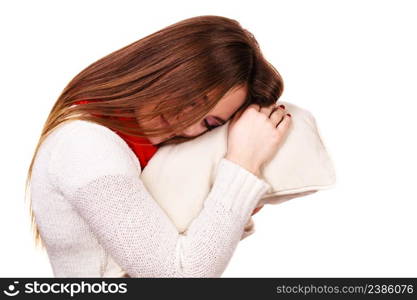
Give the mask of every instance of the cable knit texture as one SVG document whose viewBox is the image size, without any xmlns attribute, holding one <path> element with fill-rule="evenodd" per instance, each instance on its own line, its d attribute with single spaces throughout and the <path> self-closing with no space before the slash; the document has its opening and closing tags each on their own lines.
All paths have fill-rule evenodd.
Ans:
<svg viewBox="0 0 417 300">
<path fill-rule="evenodd" d="M 107 127 L 89 121 L 71 120 L 54 129 L 41 145 L 34 164 L 31 183 L 32 205 L 38 227 L 47 250 L 55 277 L 220 277 L 231 258 L 243 233 L 244 227 L 257 203 L 272 186 L 242 167 L 224 158 L 220 159 L 215 181 L 204 203 L 203 208 L 184 233 L 179 233 L 173 223 L 151 195 L 140 179 L 141 166 L 138 159 L 123 139 Z"/>
</svg>

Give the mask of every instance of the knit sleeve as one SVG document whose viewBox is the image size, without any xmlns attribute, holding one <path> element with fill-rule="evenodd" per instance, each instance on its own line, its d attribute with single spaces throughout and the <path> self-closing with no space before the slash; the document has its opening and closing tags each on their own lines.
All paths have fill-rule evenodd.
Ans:
<svg viewBox="0 0 417 300">
<path fill-rule="evenodd" d="M 97 125 L 79 128 L 67 132 L 53 150 L 48 170 L 57 188 L 89 226 L 103 247 L 130 277 L 220 277 L 228 264 L 240 240 L 246 223 L 259 200 L 270 187 L 269 184 L 237 164 L 224 158 L 220 159 L 214 183 L 204 202 L 203 208 L 184 233 L 180 233 L 165 212 L 153 198 L 139 177 L 140 167 L 129 155 L 123 141 L 104 126 Z"/>
</svg>

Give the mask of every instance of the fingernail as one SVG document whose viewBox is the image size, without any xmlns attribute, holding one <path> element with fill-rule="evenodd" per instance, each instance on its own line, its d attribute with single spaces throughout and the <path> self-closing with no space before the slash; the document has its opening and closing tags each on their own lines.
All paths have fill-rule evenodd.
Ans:
<svg viewBox="0 0 417 300">
<path fill-rule="evenodd" d="M 282 108 L 285 109 L 285 105 L 281 104 L 281 105 L 278 106 Z"/>
<path fill-rule="evenodd" d="M 290 117 L 291 117 L 291 114 L 289 113 L 285 114 Z"/>
</svg>

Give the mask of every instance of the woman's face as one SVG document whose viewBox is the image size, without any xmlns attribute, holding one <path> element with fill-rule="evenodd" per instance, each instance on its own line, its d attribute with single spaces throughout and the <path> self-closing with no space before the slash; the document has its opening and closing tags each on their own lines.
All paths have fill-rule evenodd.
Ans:
<svg viewBox="0 0 417 300">
<path fill-rule="evenodd" d="M 244 104 L 247 93 L 247 85 L 243 86 L 240 86 L 231 90 L 217 103 L 215 107 L 196 123 L 190 126 L 181 132 L 174 134 L 167 134 L 163 136 L 153 137 L 148 137 L 149 141 L 154 145 L 161 143 L 175 136 L 190 137 L 198 136 L 209 130 L 222 125 L 229 120 L 234 113 Z M 184 110 L 181 114 L 177 116 L 172 120 L 166 120 L 162 115 L 158 118 L 153 119 L 150 126 L 154 125 L 157 126 L 167 126 L 179 120 L 183 114 L 186 114 L 191 108 Z"/>
</svg>

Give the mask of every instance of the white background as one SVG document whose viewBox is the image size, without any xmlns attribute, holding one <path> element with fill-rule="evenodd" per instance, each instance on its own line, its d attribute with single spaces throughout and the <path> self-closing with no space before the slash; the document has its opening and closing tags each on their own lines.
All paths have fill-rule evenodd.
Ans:
<svg viewBox="0 0 417 300">
<path fill-rule="evenodd" d="M 334 188 L 278 205 L 265 207 L 255 216 L 256 233 L 240 243 L 223 277 L 298 277 L 417 276 L 416 207 L 416 179 L 417 47 L 416 39 L 417 11 L 415 1 L 197 1 L 2 1 L 0 5 L 1 55 L 1 168 L 0 228 L 1 232 L 0 263 L 0 277 L 53 277 L 46 254 L 35 250 L 29 227 L 29 218 L 23 196 L 26 174 L 42 125 L 63 88 L 75 75 L 88 65 L 111 52 L 177 21 L 199 15 L 219 15 L 235 19 L 255 35 L 265 56 L 281 73 L 285 82 L 285 90 L 281 100 L 288 101 L 307 109 L 315 116 L 325 144 L 335 164 L 337 183 Z"/>
</svg>

